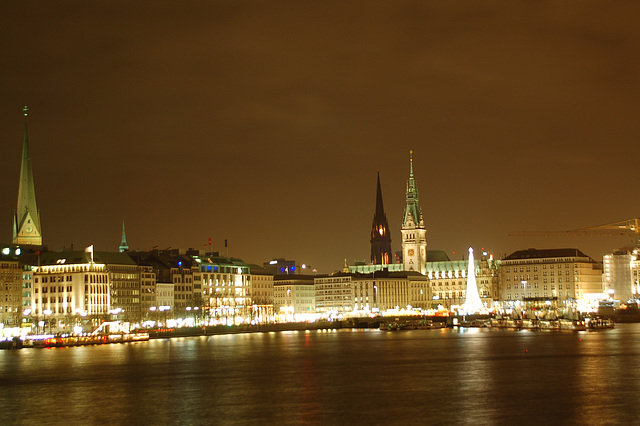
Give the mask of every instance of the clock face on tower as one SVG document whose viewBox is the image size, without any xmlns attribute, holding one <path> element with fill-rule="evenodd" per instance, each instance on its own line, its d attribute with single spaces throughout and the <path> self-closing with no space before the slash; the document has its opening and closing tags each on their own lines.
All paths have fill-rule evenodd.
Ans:
<svg viewBox="0 0 640 426">
<path fill-rule="evenodd" d="M 25 230 L 26 230 L 27 233 L 31 233 L 32 231 L 32 230 L 31 226 L 27 226 Z"/>
<path fill-rule="evenodd" d="M 413 249 L 409 249 L 408 252 L 408 256 L 414 256 L 414 251 Z"/>
</svg>

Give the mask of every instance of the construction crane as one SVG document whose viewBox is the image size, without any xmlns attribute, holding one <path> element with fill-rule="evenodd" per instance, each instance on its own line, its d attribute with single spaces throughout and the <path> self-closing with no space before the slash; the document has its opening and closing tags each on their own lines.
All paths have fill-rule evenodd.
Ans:
<svg viewBox="0 0 640 426">
<path fill-rule="evenodd" d="M 596 226 L 584 227 L 566 231 L 526 231 L 514 232 L 507 234 L 510 236 L 526 236 L 537 237 L 556 236 L 565 237 L 588 236 L 600 236 L 604 237 L 611 236 L 633 236 L 636 244 L 639 240 L 640 236 L 640 217 L 620 221 Z"/>
</svg>

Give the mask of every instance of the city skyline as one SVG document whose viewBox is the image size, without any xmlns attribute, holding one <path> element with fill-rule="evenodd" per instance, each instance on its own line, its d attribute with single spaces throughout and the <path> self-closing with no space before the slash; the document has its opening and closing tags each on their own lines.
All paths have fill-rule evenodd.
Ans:
<svg viewBox="0 0 640 426">
<path fill-rule="evenodd" d="M 637 185 L 632 152 L 637 134 L 638 91 L 638 5 L 587 3 L 577 12 L 568 5 L 467 5 L 355 2 L 339 6 L 341 19 L 330 4 L 310 5 L 283 2 L 267 6 L 221 2 L 188 10 L 161 3 L 153 13 L 130 5 L 128 15 L 117 14 L 116 6 L 86 5 L 59 10 L 51 5 L 8 3 L 1 19 L 7 52 L 0 60 L 7 75 L 0 84 L 6 94 L 0 119 L 4 143 L 0 185 L 4 208 L 0 213 L 0 241 L 9 242 L 18 186 L 23 127 L 21 107 L 30 106 L 29 137 L 44 243 L 53 249 L 94 245 L 101 250 L 117 250 L 124 220 L 131 249 L 204 247 L 212 237 L 214 249 L 224 252 L 224 241 L 229 240 L 229 254 L 257 264 L 277 256 L 308 263 L 325 274 L 340 268 L 343 260 L 368 260 L 377 171 L 381 173 L 393 252 L 399 251 L 408 153 L 413 149 L 429 248 L 446 250 L 453 257 L 465 255 L 468 246 L 504 254 L 528 247 L 578 247 L 594 258 L 632 241 L 626 238 L 543 239 L 506 237 L 510 231 L 574 229 L 638 216 L 640 202 L 630 195 Z"/>
</svg>

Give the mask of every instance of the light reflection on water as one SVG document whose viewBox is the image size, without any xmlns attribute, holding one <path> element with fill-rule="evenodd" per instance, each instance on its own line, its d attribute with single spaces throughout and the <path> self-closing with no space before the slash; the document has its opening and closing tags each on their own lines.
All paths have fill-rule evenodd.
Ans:
<svg viewBox="0 0 640 426">
<path fill-rule="evenodd" d="M 0 351 L 0 407 L 11 408 L 11 416 L 3 416 L 3 423 L 148 424 L 184 423 L 189 424 L 303 424 L 387 423 L 392 424 L 455 424 L 558 423 L 571 424 L 636 423 L 640 417 L 637 396 L 640 392 L 640 324 L 623 324 L 612 330 L 600 332 L 540 332 L 469 329 L 386 332 L 375 330 L 347 330 L 323 332 L 291 332 L 180 338 L 129 344 L 35 350 Z"/>
</svg>

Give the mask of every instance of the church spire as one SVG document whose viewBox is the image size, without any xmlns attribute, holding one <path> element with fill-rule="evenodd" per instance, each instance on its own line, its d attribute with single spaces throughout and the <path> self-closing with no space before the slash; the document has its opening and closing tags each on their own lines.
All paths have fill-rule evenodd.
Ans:
<svg viewBox="0 0 640 426">
<path fill-rule="evenodd" d="M 424 274 L 426 271 L 427 253 L 426 230 L 418 198 L 418 192 L 415 181 L 413 171 L 413 152 L 410 150 L 410 165 L 409 178 L 406 185 L 406 203 L 404 211 L 404 216 L 402 228 L 403 263 L 405 271 L 416 271 Z"/>
<path fill-rule="evenodd" d="M 128 246 L 126 238 L 125 225 L 124 221 L 123 219 L 122 232 L 121 243 L 119 247 L 119 252 L 125 252 L 129 250 L 129 246 Z"/>
<path fill-rule="evenodd" d="M 377 183 L 376 204 L 376 211 L 375 216 L 381 217 L 385 217 L 383 202 L 381 187 L 380 180 L 380 176 L 378 171 L 377 176 Z"/>
<path fill-rule="evenodd" d="M 410 221 L 417 225 L 424 225 L 418 198 L 418 191 L 415 182 L 413 171 L 413 153 L 411 149 L 410 154 L 410 172 L 406 187 L 406 204 L 404 213 L 403 226 L 407 226 Z"/>
<path fill-rule="evenodd" d="M 390 263 L 391 259 L 391 240 L 387 218 L 384 210 L 379 171 L 377 177 L 376 208 L 373 220 L 371 234 L 371 264 L 381 264 L 385 265 Z"/>
<path fill-rule="evenodd" d="M 36 202 L 34 181 L 29 149 L 29 143 L 27 127 L 27 122 L 28 108 L 26 105 L 23 109 L 25 120 L 25 127 L 23 141 L 23 148 L 17 207 L 14 219 L 13 232 L 13 243 L 27 245 L 42 245 L 42 237 L 39 211 Z"/>
</svg>

